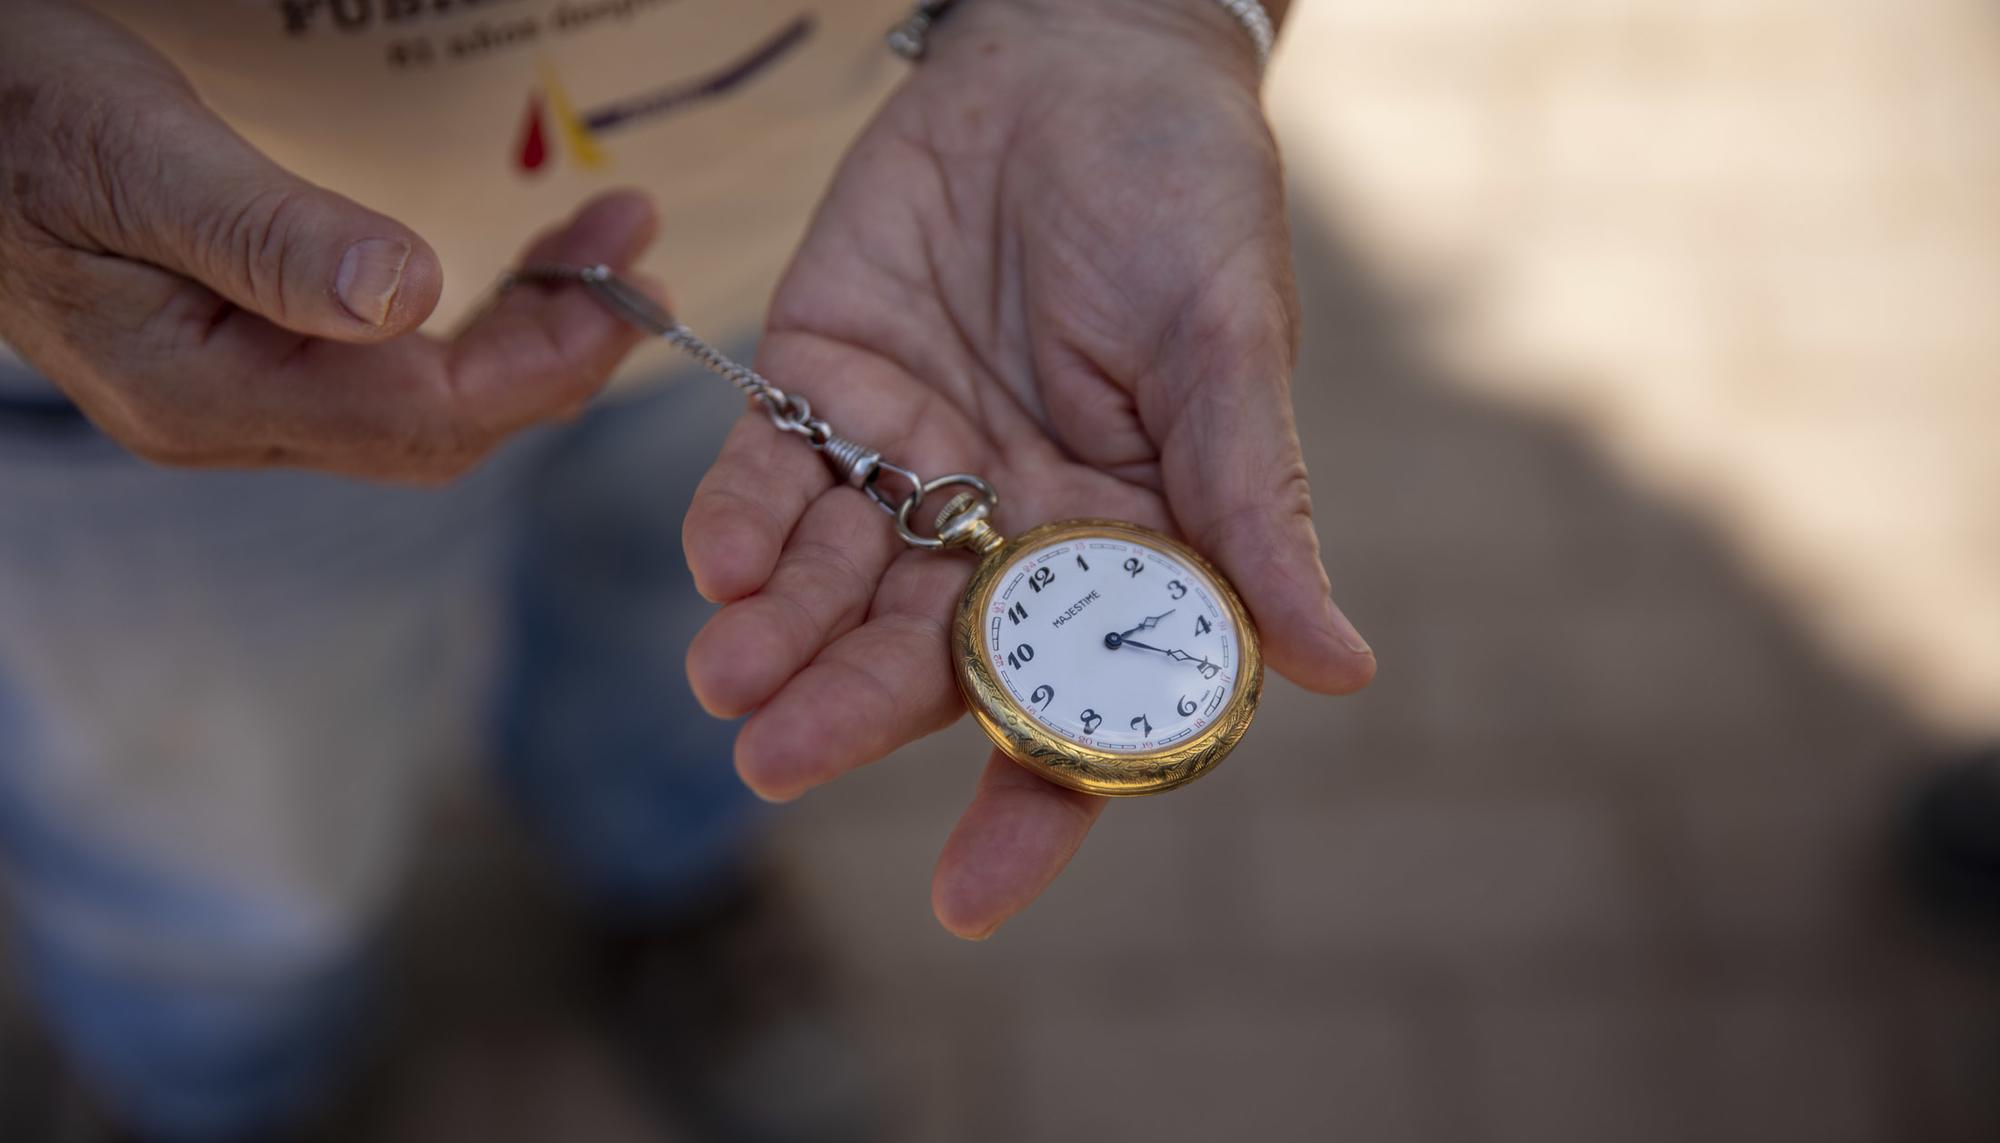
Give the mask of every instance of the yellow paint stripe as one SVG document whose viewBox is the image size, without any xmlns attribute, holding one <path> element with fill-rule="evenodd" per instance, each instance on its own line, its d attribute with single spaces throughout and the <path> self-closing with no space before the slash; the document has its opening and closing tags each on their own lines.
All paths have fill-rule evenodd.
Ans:
<svg viewBox="0 0 2000 1143">
<path fill-rule="evenodd" d="M 545 59 L 539 64 L 552 115 L 566 143 L 571 156 L 578 165 L 586 169 L 599 169 L 608 165 L 608 157 L 598 145 L 588 130 L 575 114 L 574 108 L 553 66 Z"/>
</svg>

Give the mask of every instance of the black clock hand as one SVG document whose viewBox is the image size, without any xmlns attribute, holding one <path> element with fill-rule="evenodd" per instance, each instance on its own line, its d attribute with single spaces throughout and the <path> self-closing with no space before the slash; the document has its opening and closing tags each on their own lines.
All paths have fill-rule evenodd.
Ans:
<svg viewBox="0 0 2000 1143">
<path fill-rule="evenodd" d="M 1205 678 L 1212 678 L 1221 668 L 1202 657 L 1198 657 L 1178 649 L 1170 650 L 1127 639 L 1120 636 L 1115 644 L 1111 644 L 1111 640 L 1107 638 L 1107 643 L 1116 646 L 1128 646 L 1165 654 L 1177 660 L 1195 665 Z"/>
<path fill-rule="evenodd" d="M 1176 609 L 1171 609 L 1167 612 L 1147 618 L 1138 625 L 1120 634 L 1119 638 L 1122 640 L 1134 633 L 1144 630 L 1149 630 L 1158 624 L 1163 619 L 1175 613 Z"/>
<path fill-rule="evenodd" d="M 1157 647 L 1137 641 L 1126 639 L 1121 636 L 1119 640 L 1120 645 L 1133 647 L 1165 654 L 1180 660 L 1192 662 L 1208 662 L 1205 658 L 1199 660 L 1185 652 L 1177 649 L 1171 650 Z"/>
</svg>

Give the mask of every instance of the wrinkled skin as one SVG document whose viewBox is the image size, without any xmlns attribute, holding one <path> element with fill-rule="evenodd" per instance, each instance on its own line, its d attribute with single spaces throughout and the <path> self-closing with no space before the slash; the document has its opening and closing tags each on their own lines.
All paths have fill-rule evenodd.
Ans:
<svg viewBox="0 0 2000 1143">
<path fill-rule="evenodd" d="M 410 228 L 279 169 L 220 121 L 165 59 L 114 23 L 65 0 L 7 0 L 0 4 L 0 335 L 64 391 L 105 433 L 139 456 L 180 467 L 305 468 L 385 480 L 436 482 L 463 473 L 516 430 L 574 413 L 596 393 L 639 338 L 579 291 L 517 291 L 452 340 L 416 333 L 438 302 L 443 273 L 436 254 Z M 605 195 L 533 243 L 527 258 L 626 266 L 650 243 L 656 223 L 644 195 Z M 352 307 L 337 294 L 352 249 L 369 242 L 399 274 Z"/>
<path fill-rule="evenodd" d="M 838 430 L 925 474 L 977 471 L 1000 488 L 1003 532 L 1079 515 L 1120 517 L 1184 537 L 1230 575 L 1255 616 L 1273 668 L 1316 692 L 1350 693 L 1373 677 L 1374 656 L 1329 598 L 1289 396 L 1297 323 L 1279 160 L 1257 98 L 1255 60 L 1243 35 L 1209 0 L 1091 0 L 1081 3 L 981 0 L 960 6 L 935 36 L 931 55 L 854 146 L 776 297 L 758 364 L 777 383 L 804 394 Z M 735 429 L 690 509 L 685 532 L 689 560 L 703 593 L 727 604 L 694 642 L 688 668 L 698 696 L 718 715 L 750 714 L 735 759 L 745 781 L 766 798 L 789 799 L 953 722 L 963 711 L 948 664 L 947 631 L 971 561 L 903 549 L 885 518 L 854 490 L 835 486 L 820 459 L 751 410 Z M 1046 783 L 995 753 L 937 867 L 933 904 L 944 926 L 963 937 L 986 936 L 1041 892 L 1080 845 L 1103 801 Z"/>
</svg>

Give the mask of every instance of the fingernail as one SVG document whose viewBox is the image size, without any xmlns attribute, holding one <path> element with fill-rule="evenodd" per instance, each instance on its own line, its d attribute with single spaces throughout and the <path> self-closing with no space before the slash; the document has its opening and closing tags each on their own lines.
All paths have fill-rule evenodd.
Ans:
<svg viewBox="0 0 2000 1143">
<path fill-rule="evenodd" d="M 940 925 L 948 932 L 958 939 L 969 942 L 983 942 L 994 936 L 1005 925 L 1005 919 L 995 920 L 977 928 L 961 928 L 945 921 L 941 913 L 938 917 Z"/>
<path fill-rule="evenodd" d="M 1329 597 L 1327 601 L 1327 609 L 1337 637 L 1346 648 L 1357 655 L 1373 655 L 1374 651 L 1336 604 Z"/>
<path fill-rule="evenodd" d="M 387 239 L 368 239 L 355 244 L 346 253 L 337 272 L 336 292 L 344 307 L 353 317 L 371 326 L 380 326 L 386 323 L 412 249 L 406 241 Z"/>
<path fill-rule="evenodd" d="M 753 786 L 749 786 L 750 791 L 760 800 L 771 805 L 784 805 L 796 801 L 802 793 L 794 793 L 782 795 L 768 793 Z"/>
</svg>

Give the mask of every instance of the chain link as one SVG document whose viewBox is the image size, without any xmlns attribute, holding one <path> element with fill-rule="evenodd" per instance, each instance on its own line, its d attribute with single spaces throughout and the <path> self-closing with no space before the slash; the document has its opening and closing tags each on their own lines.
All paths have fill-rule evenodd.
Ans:
<svg viewBox="0 0 2000 1143">
<path fill-rule="evenodd" d="M 984 480 L 960 474 L 929 482 L 916 472 L 885 459 L 877 449 L 836 434 L 828 422 L 814 415 L 810 402 L 801 394 L 786 392 L 753 369 L 737 362 L 690 330 L 654 299 L 617 276 L 609 267 L 531 264 L 513 271 L 501 284 L 502 291 L 517 283 L 583 285 L 604 306 L 627 323 L 669 343 L 761 404 L 771 423 L 780 431 L 800 436 L 818 452 L 845 482 L 865 493 L 876 506 L 896 521 L 899 535 L 914 547 L 943 548 L 943 541 L 918 535 L 910 526 L 911 516 L 928 494 L 951 484 L 968 484 L 976 488 L 989 509 L 998 498 Z M 907 489 L 900 498 L 886 493 L 880 485 L 884 474 L 895 476 Z"/>
<path fill-rule="evenodd" d="M 957 2 L 957 0 L 920 0 L 912 6 L 911 12 L 890 31 L 886 37 L 890 50 L 910 61 L 920 61 L 926 53 L 928 38 L 931 30 Z"/>
</svg>

